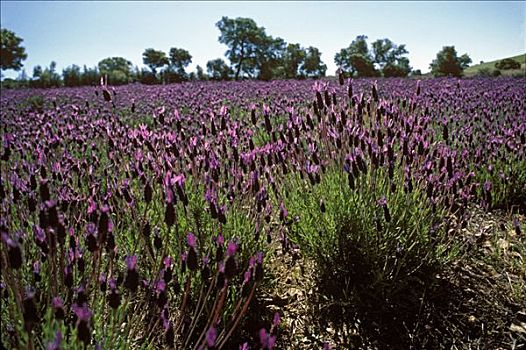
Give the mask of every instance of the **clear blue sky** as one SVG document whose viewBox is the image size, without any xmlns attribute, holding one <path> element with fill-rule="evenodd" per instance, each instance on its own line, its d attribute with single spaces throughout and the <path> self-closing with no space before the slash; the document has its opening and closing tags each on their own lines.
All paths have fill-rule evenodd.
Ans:
<svg viewBox="0 0 526 350">
<path fill-rule="evenodd" d="M 10 29 L 23 38 L 28 56 L 24 67 L 30 76 L 35 65 L 47 66 L 54 59 L 59 70 L 71 64 L 94 66 L 104 57 L 119 56 L 127 58 L 135 65 L 142 66 L 142 51 L 150 47 L 168 52 L 171 47 L 179 47 L 189 50 L 193 58 L 191 70 L 198 64 L 204 67 L 209 59 L 224 57 L 226 47 L 217 41 L 219 34 L 215 24 L 222 16 L 235 17 L 251 17 L 259 25 L 265 27 L 268 35 L 283 37 L 287 42 L 318 47 L 331 75 L 336 69 L 333 59 L 336 52 L 345 47 L 358 35 L 366 34 L 370 42 L 380 38 L 388 38 L 398 44 L 406 44 L 412 66 L 425 72 L 429 70 L 429 64 L 443 45 L 455 45 L 459 54 L 468 53 L 474 62 L 493 60 L 526 52 L 526 2 L 306 2 L 76 2 L 63 2 L 9 1 L 1 0 L 1 27 Z M 17 73 L 6 70 L 5 77 L 16 77 Z"/>
</svg>

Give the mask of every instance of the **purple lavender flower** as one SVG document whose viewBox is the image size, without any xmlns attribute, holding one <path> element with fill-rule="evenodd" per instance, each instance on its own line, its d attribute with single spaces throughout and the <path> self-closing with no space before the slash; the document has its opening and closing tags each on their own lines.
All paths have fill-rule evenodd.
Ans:
<svg viewBox="0 0 526 350">
<path fill-rule="evenodd" d="M 22 265 L 23 260 L 22 256 L 22 252 L 20 244 L 16 241 L 12 240 L 6 233 L 2 233 L 2 239 L 7 247 L 8 258 L 9 266 L 13 269 L 20 269 Z"/>
<path fill-rule="evenodd" d="M 274 327 L 278 327 L 281 321 L 281 318 L 279 312 L 276 312 L 274 315 L 272 326 Z"/>
<path fill-rule="evenodd" d="M 267 332 L 263 327 L 259 332 L 260 342 L 261 345 L 263 349 L 273 350 L 271 349 L 273 349 L 275 345 L 276 337 Z"/>
<path fill-rule="evenodd" d="M 52 300 L 52 306 L 54 313 L 55 319 L 59 320 L 63 320 L 65 317 L 65 313 L 64 304 L 63 300 L 59 297 L 54 297 Z"/>
<path fill-rule="evenodd" d="M 86 344 L 86 345 L 90 343 L 91 339 L 91 320 L 93 313 L 86 304 L 79 306 L 77 304 L 73 304 L 72 308 L 77 318 L 76 324 L 78 333 L 77 334 L 78 339 Z"/>
<path fill-rule="evenodd" d="M 55 337 L 53 341 L 47 344 L 46 349 L 49 350 L 59 350 L 61 349 L 62 335 L 61 331 L 59 330 L 55 333 Z"/>
<path fill-rule="evenodd" d="M 216 330 L 213 326 L 209 328 L 206 334 L 206 341 L 209 348 L 213 348 L 215 346 L 215 342 L 217 337 L 217 332 Z"/>
<path fill-rule="evenodd" d="M 186 261 L 186 263 L 190 271 L 196 271 L 198 268 L 198 258 L 196 248 L 197 243 L 196 241 L 196 237 L 192 233 L 188 233 L 187 237 L 187 241 L 189 246 L 189 249 Z"/>
<path fill-rule="evenodd" d="M 130 256 L 126 257 L 127 272 L 126 277 L 124 282 L 124 286 L 128 289 L 133 292 L 136 292 L 139 284 L 139 275 L 136 269 L 137 256 L 133 255 L 134 256 Z"/>
</svg>

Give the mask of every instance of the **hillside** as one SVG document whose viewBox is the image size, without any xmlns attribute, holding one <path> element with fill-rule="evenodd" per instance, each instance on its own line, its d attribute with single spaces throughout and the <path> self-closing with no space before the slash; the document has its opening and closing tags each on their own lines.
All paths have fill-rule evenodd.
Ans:
<svg viewBox="0 0 526 350">
<path fill-rule="evenodd" d="M 492 71 L 496 69 L 495 64 L 504 58 L 500 59 L 471 66 L 464 70 L 464 75 L 467 77 L 474 76 L 482 69 L 489 69 Z M 526 54 L 521 54 L 513 57 L 509 57 L 521 63 L 521 70 L 501 70 L 501 74 L 507 76 L 518 75 L 523 74 L 521 75 L 526 75 Z"/>
</svg>

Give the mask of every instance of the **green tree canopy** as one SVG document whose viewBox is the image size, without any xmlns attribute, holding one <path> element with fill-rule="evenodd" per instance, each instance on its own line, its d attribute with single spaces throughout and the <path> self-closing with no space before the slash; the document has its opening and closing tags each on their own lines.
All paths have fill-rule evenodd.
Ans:
<svg viewBox="0 0 526 350">
<path fill-rule="evenodd" d="M 89 68 L 85 65 L 84 64 L 83 69 L 82 75 L 81 77 L 82 85 L 86 85 L 91 86 L 98 85 L 100 81 L 100 74 L 97 67 Z"/>
<path fill-rule="evenodd" d="M 0 29 L 0 69 L 3 70 L 12 69 L 16 71 L 20 70 L 23 66 L 22 61 L 26 59 L 27 55 L 25 51 L 25 48 L 21 46 L 23 39 L 15 35 L 15 33 L 4 28 Z"/>
<path fill-rule="evenodd" d="M 208 80 L 208 76 L 204 72 L 203 68 L 199 65 L 197 65 L 195 75 L 196 73 L 196 79 L 201 81 Z"/>
<path fill-rule="evenodd" d="M 304 49 L 300 44 L 288 44 L 281 38 L 267 35 L 264 28 L 258 26 L 251 18 L 239 18 L 231 19 L 224 16 L 216 25 L 220 31 L 219 42 L 224 44 L 229 48 L 225 53 L 232 66 L 234 78 L 247 77 L 269 80 L 275 78 L 299 78 L 307 76 L 317 77 L 325 75 L 326 67 L 321 61 L 319 51 L 315 48 Z M 209 72 L 212 79 L 225 79 L 226 71 L 219 61 L 210 61 Z"/>
<path fill-rule="evenodd" d="M 302 74 L 308 77 L 315 78 L 324 77 L 326 73 L 327 67 L 321 60 L 321 52 L 316 48 L 311 46 L 307 48 L 305 57 L 304 62 L 301 68 Z"/>
<path fill-rule="evenodd" d="M 71 65 L 71 66 L 64 68 L 62 74 L 64 85 L 69 87 L 80 86 L 82 83 L 82 79 L 80 67 L 76 65 Z"/>
<path fill-rule="evenodd" d="M 180 48 L 175 48 L 175 47 L 170 49 L 169 54 L 169 60 L 171 65 L 175 67 L 180 68 L 184 70 L 184 67 L 188 66 L 192 61 L 192 57 L 188 51 L 184 49 Z"/>
<path fill-rule="evenodd" d="M 35 66 L 33 72 L 33 78 L 31 82 L 31 86 L 34 87 L 42 88 L 57 87 L 61 86 L 62 81 L 60 75 L 56 71 L 56 62 L 52 61 L 48 67 L 44 69 L 40 66 Z"/>
<path fill-rule="evenodd" d="M 408 53 L 408 52 L 404 45 L 397 45 L 387 38 L 385 39 L 379 39 L 371 44 L 374 63 L 378 65 L 385 77 L 405 77 L 411 72 L 411 68 L 409 64 L 409 59 L 402 56 Z"/>
<path fill-rule="evenodd" d="M 454 46 L 444 46 L 441 51 L 438 52 L 435 60 L 430 64 L 431 72 L 435 77 L 446 76 L 451 76 L 460 77 L 462 74 L 464 69 L 467 68 L 472 61 L 470 57 L 466 54 L 461 55 L 463 56 L 458 57 Z"/>
<path fill-rule="evenodd" d="M 300 69 L 304 64 L 307 54 L 306 50 L 300 46 L 297 42 L 296 44 L 287 44 L 283 57 L 283 73 L 284 77 L 290 79 L 294 79 L 303 75 Z"/>
<path fill-rule="evenodd" d="M 152 48 L 149 48 L 144 51 L 143 56 L 143 63 L 149 67 L 154 75 L 158 74 L 157 73 L 157 69 L 169 64 L 169 61 L 166 55 L 163 51 L 156 50 Z"/>
<path fill-rule="evenodd" d="M 188 76 L 184 68 L 189 65 L 192 61 L 192 57 L 188 51 L 184 49 L 174 47 L 170 49 L 169 54 L 169 66 L 164 72 L 164 77 L 167 82 L 179 82 L 187 80 Z"/>
<path fill-rule="evenodd" d="M 263 60 L 259 56 L 266 51 L 264 48 L 270 46 L 269 41 L 264 28 L 258 27 L 254 20 L 240 17 L 233 19 L 227 17 L 223 17 L 216 25 L 220 31 L 219 42 L 223 44 L 227 45 L 228 49 L 225 54 L 235 68 L 234 78 L 237 79 L 245 74 L 250 76 L 254 76 L 258 67 L 258 63 L 261 64 Z"/>
<path fill-rule="evenodd" d="M 282 62 L 286 46 L 286 42 L 281 38 L 274 38 L 270 36 L 266 36 L 261 43 L 256 49 L 256 54 L 253 60 L 255 73 L 257 73 L 257 77 L 262 80 L 271 80 L 271 79 L 279 76 L 278 72 Z"/>
<path fill-rule="evenodd" d="M 132 69 L 132 63 L 124 58 L 120 57 L 110 57 L 104 59 L 98 63 L 98 68 L 101 75 L 106 75 L 108 78 L 108 83 L 112 85 L 119 85 L 126 84 L 131 81 Z"/>
<path fill-rule="evenodd" d="M 218 58 L 213 60 L 208 61 L 206 65 L 208 75 L 209 75 L 210 79 L 219 81 L 220 80 L 229 80 L 233 73 L 230 67 L 226 63 L 222 58 Z"/>
<path fill-rule="evenodd" d="M 374 66 L 373 58 L 369 51 L 367 43 L 367 36 L 363 35 L 358 35 L 347 48 L 341 49 L 339 53 L 336 54 L 334 60 L 337 65 L 346 72 L 347 72 L 352 76 L 364 77 L 377 76 L 378 74 Z"/>
<path fill-rule="evenodd" d="M 494 64 L 497 69 L 505 70 L 516 69 L 520 69 L 521 66 L 520 63 L 511 58 L 507 58 L 500 61 Z"/>
</svg>

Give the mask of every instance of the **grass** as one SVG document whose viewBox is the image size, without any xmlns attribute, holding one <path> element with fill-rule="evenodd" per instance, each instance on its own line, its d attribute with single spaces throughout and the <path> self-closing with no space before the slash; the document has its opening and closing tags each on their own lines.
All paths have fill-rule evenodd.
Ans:
<svg viewBox="0 0 526 350">
<path fill-rule="evenodd" d="M 476 64 L 469 67 L 464 70 L 464 77 L 472 77 L 477 75 L 481 69 L 488 69 L 492 71 L 496 69 L 495 64 L 505 58 L 494 60 L 495 61 L 485 62 L 480 64 Z M 526 76 L 526 54 L 523 54 L 515 56 L 509 58 L 513 59 L 521 64 L 521 69 L 515 70 L 500 70 L 503 76 L 514 76 L 519 75 Z"/>
</svg>

